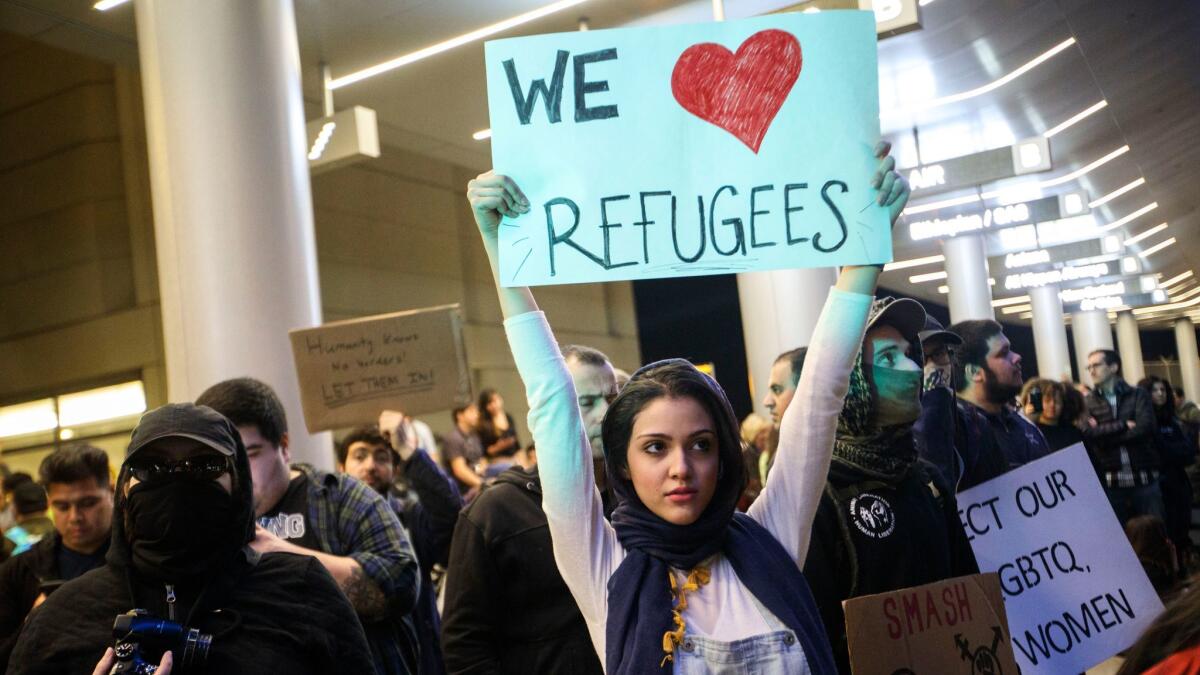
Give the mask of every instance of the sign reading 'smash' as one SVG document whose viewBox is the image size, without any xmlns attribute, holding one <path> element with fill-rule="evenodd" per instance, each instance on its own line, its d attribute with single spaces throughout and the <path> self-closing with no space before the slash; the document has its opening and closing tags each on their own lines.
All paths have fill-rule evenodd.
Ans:
<svg viewBox="0 0 1200 675">
<path fill-rule="evenodd" d="M 470 401 L 471 389 L 462 332 L 462 319 L 458 304 L 329 323 L 318 327 L 292 330 L 289 334 L 301 390 L 302 406 L 307 430 L 314 432 L 375 422 L 383 409 L 394 409 L 413 415 L 449 409 Z"/>
<path fill-rule="evenodd" d="M 815 14 L 774 15 L 735 22 L 564 33 L 490 41 L 485 48 L 494 169 L 515 179 L 531 202 L 531 212 L 503 222 L 500 231 L 501 280 L 504 285 L 556 284 L 884 262 L 892 257 L 887 210 L 875 204 L 870 180 L 878 162 L 871 152 L 879 136 L 875 21 L 872 12 L 834 11 Z"/>
</svg>

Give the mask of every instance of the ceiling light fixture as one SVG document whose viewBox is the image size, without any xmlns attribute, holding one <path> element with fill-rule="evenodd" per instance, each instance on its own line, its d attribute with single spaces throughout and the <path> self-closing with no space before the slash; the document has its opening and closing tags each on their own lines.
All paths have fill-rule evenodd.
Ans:
<svg viewBox="0 0 1200 675">
<path fill-rule="evenodd" d="M 1020 304 L 1022 305 L 1009 306 L 1001 308 L 1001 312 L 1006 315 L 1024 312 L 1029 312 L 1033 309 L 1031 304 Z"/>
<path fill-rule="evenodd" d="M 995 198 L 1006 192 L 1021 190 L 1038 190 L 1057 186 L 1076 179 L 1129 151 L 1129 146 L 1125 145 L 1081 168 L 1057 178 L 1010 187 L 1003 190 L 995 190 L 978 194 L 938 201 L 905 208 L 903 215 L 912 215 L 954 206 L 978 202 Z"/>
<path fill-rule="evenodd" d="M 93 8 L 100 11 L 105 11 L 127 3 L 131 0 L 102 0 L 93 4 Z"/>
<path fill-rule="evenodd" d="M 1030 303 L 1030 295 L 1022 295 L 1024 296 L 1019 296 L 1007 298 L 995 299 L 991 302 L 993 307 L 1003 307 L 1020 304 Z"/>
<path fill-rule="evenodd" d="M 949 289 L 947 285 L 942 285 L 937 288 L 937 292 L 940 294 L 947 294 L 949 293 Z"/>
<path fill-rule="evenodd" d="M 1191 289 L 1178 295 L 1177 297 L 1172 297 L 1172 301 L 1178 301 L 1185 300 L 1194 296 L 1200 293 L 1200 286 Z"/>
<path fill-rule="evenodd" d="M 1158 206 L 1157 202 L 1153 202 L 1109 224 L 1099 228 L 1099 232 L 1106 232 L 1118 228 L 1147 213 L 1157 208 Z"/>
<path fill-rule="evenodd" d="M 1129 238 L 1124 241 L 1124 245 L 1127 246 L 1137 243 L 1167 228 L 1168 224 L 1165 222 L 1146 230 L 1133 237 Z"/>
<path fill-rule="evenodd" d="M 1032 60 L 1009 73 L 985 85 L 966 91 L 934 99 L 909 108 L 899 109 L 891 113 L 883 113 L 889 117 L 904 114 L 908 114 L 969 99 L 985 94 L 1005 85 L 1070 47 L 1076 43 L 1075 37 L 1071 37 L 1055 46 Z"/>
<path fill-rule="evenodd" d="M 1164 288 L 1172 286 L 1179 282 L 1189 278 L 1194 274 L 1192 270 L 1189 270 L 1182 273 L 1160 283 L 1159 286 Z"/>
<path fill-rule="evenodd" d="M 561 0 L 559 1 L 453 38 L 332 80 L 329 84 L 330 89 L 337 89 L 424 59 L 460 46 L 485 38 L 582 3 L 587 0 Z"/>
<path fill-rule="evenodd" d="M 1122 195 L 1146 183 L 1144 176 L 1089 203 L 1089 208 L 1093 209 L 1097 208 Z"/>
<path fill-rule="evenodd" d="M 1143 251 L 1138 254 L 1143 259 L 1147 258 L 1151 255 L 1176 243 L 1176 237 L 1172 237 Z"/>
<path fill-rule="evenodd" d="M 942 262 L 946 259 L 944 255 L 934 255 L 925 257 L 893 262 L 885 264 L 883 271 L 890 271 L 903 269 Z"/>
<path fill-rule="evenodd" d="M 914 284 L 937 280 L 946 279 L 948 275 L 944 270 L 940 272 L 935 272 L 911 276 L 909 278 L 909 282 Z"/>
<path fill-rule="evenodd" d="M 1050 138 L 1079 122 L 1098 111 L 1104 108 L 1108 105 L 1106 100 L 1102 100 L 1056 126 L 1047 131 L 1043 134 L 1045 138 Z"/>
<path fill-rule="evenodd" d="M 478 131 L 472 134 L 472 138 L 475 140 L 483 140 L 491 138 L 492 133 L 490 128 L 486 128 Z"/>
</svg>

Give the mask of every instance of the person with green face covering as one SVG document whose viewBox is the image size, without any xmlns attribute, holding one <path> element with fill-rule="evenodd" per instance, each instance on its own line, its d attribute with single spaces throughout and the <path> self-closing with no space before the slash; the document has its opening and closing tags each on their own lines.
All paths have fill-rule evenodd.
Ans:
<svg viewBox="0 0 1200 675">
<path fill-rule="evenodd" d="M 804 573 L 812 589 L 841 673 L 850 673 L 843 601 L 853 597 L 886 592 L 978 572 L 978 567 L 958 517 L 954 493 L 934 467 L 918 457 L 911 428 L 921 413 L 923 358 L 918 333 L 925 326 L 925 309 L 915 300 L 886 298 L 873 303 L 859 359 L 851 373 L 849 389 L 839 418 L 830 472 L 816 517 Z"/>
</svg>

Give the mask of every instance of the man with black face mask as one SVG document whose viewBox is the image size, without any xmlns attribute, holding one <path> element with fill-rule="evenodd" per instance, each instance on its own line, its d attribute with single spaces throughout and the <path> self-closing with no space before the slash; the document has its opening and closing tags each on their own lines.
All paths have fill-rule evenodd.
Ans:
<svg viewBox="0 0 1200 675">
<path fill-rule="evenodd" d="M 374 672 L 369 650 L 356 613 L 324 567 L 311 557 L 280 553 L 261 555 L 246 546 L 255 536 L 251 478 L 246 453 L 235 426 L 211 408 L 173 403 L 145 414 L 135 429 L 117 482 L 111 542 L 105 565 L 63 585 L 29 616 L 12 657 L 9 674 L 90 672 L 113 641 L 114 617 L 135 608 L 213 636 L 207 658 L 193 657 L 190 667 L 183 655 L 174 653 L 174 673 L 285 673 Z M 142 642 L 146 662 L 159 663 L 163 651 Z"/>
<path fill-rule="evenodd" d="M 925 327 L 925 310 L 912 299 L 874 301 L 858 363 L 851 372 L 849 389 L 840 414 L 829 475 L 814 523 L 811 543 L 804 570 L 823 620 L 840 673 L 850 673 L 843 601 L 854 597 L 885 592 L 978 572 L 978 567 L 959 519 L 954 494 L 935 467 L 918 458 L 912 428 L 921 413 L 922 355 L 918 332 Z"/>
<path fill-rule="evenodd" d="M 1017 413 L 1013 404 L 1023 385 L 1022 357 L 1012 349 L 1001 325 L 993 320 L 972 320 L 956 323 L 948 328 L 964 341 L 953 357 L 954 382 L 958 397 L 955 446 L 957 455 L 955 467 L 941 467 L 946 475 L 958 477 L 957 490 L 965 490 L 1050 453 L 1050 447 L 1037 426 Z"/>
</svg>

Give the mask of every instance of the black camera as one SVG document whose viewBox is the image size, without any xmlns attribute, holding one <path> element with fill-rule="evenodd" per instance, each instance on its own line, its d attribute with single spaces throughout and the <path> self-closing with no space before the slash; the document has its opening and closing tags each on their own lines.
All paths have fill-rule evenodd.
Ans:
<svg viewBox="0 0 1200 675">
<path fill-rule="evenodd" d="M 1033 387 L 1029 393 L 1029 401 L 1033 407 L 1034 414 L 1039 415 L 1043 412 L 1043 394 L 1040 387 Z"/>
<path fill-rule="evenodd" d="M 213 635 L 201 633 L 198 629 L 185 627 L 177 623 L 151 616 L 145 609 L 135 609 L 116 617 L 113 626 L 113 634 L 116 641 L 114 648 L 116 662 L 111 673 L 131 673 L 135 675 L 153 675 L 164 652 L 172 650 L 176 669 L 206 663 Z M 153 661 L 144 660 L 143 655 L 152 655 Z"/>
</svg>

